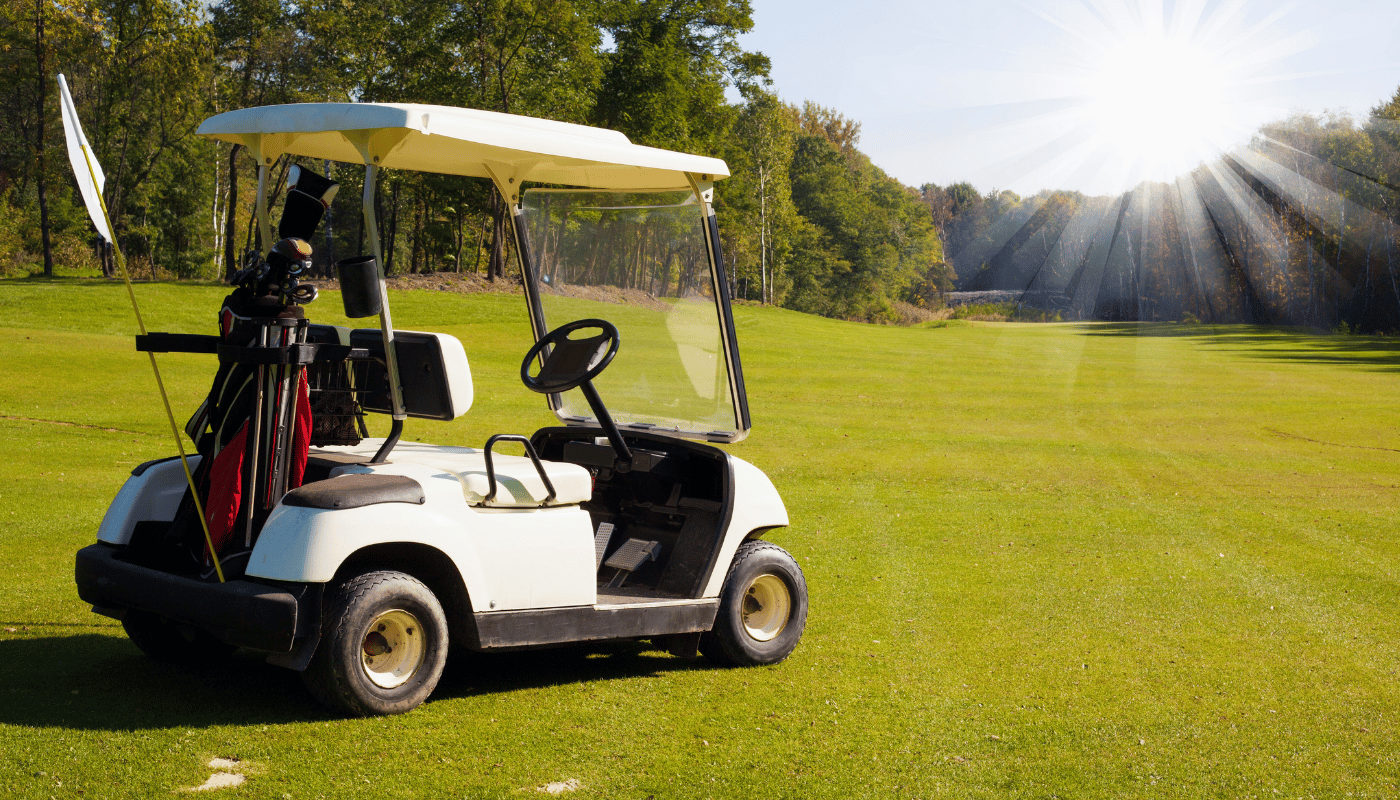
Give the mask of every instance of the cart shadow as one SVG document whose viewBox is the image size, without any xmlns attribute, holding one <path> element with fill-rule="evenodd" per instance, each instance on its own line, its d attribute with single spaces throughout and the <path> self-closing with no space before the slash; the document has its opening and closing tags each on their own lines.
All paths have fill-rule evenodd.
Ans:
<svg viewBox="0 0 1400 800">
<path fill-rule="evenodd" d="M 217 664 L 193 666 L 159 664 L 144 656 L 126 638 L 92 633 L 67 636 L 25 636 L 0 640 L 0 664 L 5 664 L 4 690 L 0 690 L 0 724 L 40 728 L 122 731 L 222 725 L 283 724 L 336 718 L 311 699 L 296 672 L 268 664 L 260 658 L 240 652 Z M 707 661 L 669 657 L 643 642 L 609 642 L 586 646 L 513 653 L 454 653 L 430 702 L 572 683 L 654 676 L 669 672 L 711 668 Z"/>
<path fill-rule="evenodd" d="M 680 658 L 669 655 L 648 642 L 626 640 L 600 642 L 546 649 L 496 653 L 455 653 L 450 657 L 442 680 L 429 701 L 510 692 L 517 690 L 569 684 L 652 677 L 670 673 L 716 669 L 712 663 L 702 658 Z"/>
<path fill-rule="evenodd" d="M 37 635 L 0 640 L 0 662 L 6 665 L 5 691 L 0 692 L 0 724 L 114 731 L 216 725 L 267 724 L 323 719 L 328 716 L 307 696 L 297 674 L 239 654 L 217 664 L 196 667 L 161 664 L 144 656 L 126 638 L 92 633 L 67 636 Z"/>
</svg>

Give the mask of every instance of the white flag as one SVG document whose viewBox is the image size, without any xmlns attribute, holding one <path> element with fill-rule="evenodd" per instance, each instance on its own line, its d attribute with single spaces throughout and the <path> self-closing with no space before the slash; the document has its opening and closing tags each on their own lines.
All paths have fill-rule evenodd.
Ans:
<svg viewBox="0 0 1400 800">
<path fill-rule="evenodd" d="M 64 76 L 59 74 L 58 79 L 61 95 L 61 108 L 69 157 L 84 201 L 97 232 L 108 242 L 112 242 L 113 238 L 107 224 L 100 200 L 105 181 L 105 176 L 81 128 L 73 101 Z"/>
</svg>

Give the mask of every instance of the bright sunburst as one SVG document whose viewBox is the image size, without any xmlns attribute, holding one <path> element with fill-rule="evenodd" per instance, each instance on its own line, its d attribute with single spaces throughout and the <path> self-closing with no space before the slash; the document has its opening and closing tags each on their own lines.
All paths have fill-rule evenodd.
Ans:
<svg viewBox="0 0 1400 800">
<path fill-rule="evenodd" d="M 1119 31 L 1118 41 L 1109 43 L 1085 79 L 1088 101 L 1083 112 L 1099 150 L 1131 165 L 1142 179 L 1165 181 L 1183 173 L 1231 145 L 1239 132 L 1226 99 L 1225 87 L 1235 79 L 1214 52 L 1183 35 L 1140 31 Z"/>
<path fill-rule="evenodd" d="M 1266 0 L 1028 0 L 1022 8 L 1049 25 L 1045 56 L 1025 78 L 1024 120 L 1004 122 L 1009 136 L 1019 136 L 1024 150 L 1017 155 L 1014 141 L 994 170 L 1006 184 L 1066 185 L 1101 194 L 1122 191 L 1146 180 L 1166 182 L 1247 141 L 1260 123 L 1288 112 L 1276 106 L 1276 84 L 1300 77 L 1280 75 L 1280 67 L 1309 46 L 1313 38 L 1287 11 Z"/>
</svg>

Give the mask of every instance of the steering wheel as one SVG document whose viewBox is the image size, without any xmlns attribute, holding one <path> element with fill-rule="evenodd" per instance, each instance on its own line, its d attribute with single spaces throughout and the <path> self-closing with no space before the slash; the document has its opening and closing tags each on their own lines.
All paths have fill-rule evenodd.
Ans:
<svg viewBox="0 0 1400 800">
<path fill-rule="evenodd" d="M 619 347 L 619 335 L 615 326 L 602 319 L 583 319 L 560 326 L 539 339 L 526 354 L 521 367 L 521 378 L 526 387 L 538 393 L 556 393 L 571 390 L 589 382 L 598 375 L 610 364 Z M 551 352 L 544 361 L 537 375 L 530 375 L 530 366 L 546 346 L 552 346 Z M 590 328 L 602 330 L 600 334 L 581 338 L 570 338 L 569 333 Z"/>
</svg>

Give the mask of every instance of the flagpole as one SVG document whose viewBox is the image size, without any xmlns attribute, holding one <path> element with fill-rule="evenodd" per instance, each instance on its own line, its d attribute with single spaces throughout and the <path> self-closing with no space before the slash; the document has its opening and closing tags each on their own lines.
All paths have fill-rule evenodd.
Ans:
<svg viewBox="0 0 1400 800">
<path fill-rule="evenodd" d="M 147 351 L 168 420 L 201 525 L 206 543 L 220 583 L 225 582 L 225 577 L 217 554 L 215 550 L 197 487 L 193 478 L 180 434 L 176 424 L 166 390 L 153 351 Z M 147 333 L 126 266 L 123 254 L 113 238 L 111 243 L 115 259 L 121 272 L 137 321 L 139 332 L 143 337 Z M 86 145 L 79 144 L 94 184 L 98 184 L 91 156 Z M 109 232 L 113 230 L 108 211 L 99 189 L 97 196 L 106 227 Z"/>
</svg>

